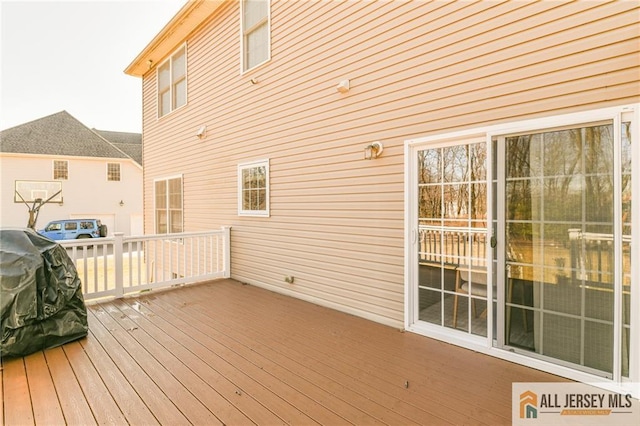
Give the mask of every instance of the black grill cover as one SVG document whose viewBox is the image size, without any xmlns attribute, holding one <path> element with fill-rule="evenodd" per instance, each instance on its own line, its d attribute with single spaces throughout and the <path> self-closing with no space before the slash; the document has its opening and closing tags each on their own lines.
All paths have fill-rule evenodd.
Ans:
<svg viewBox="0 0 640 426">
<path fill-rule="evenodd" d="M 87 335 L 88 329 L 86 306 L 83 299 L 81 283 L 74 265 L 63 247 L 29 229 L 0 229 L 0 314 L 2 338 L 0 344 L 0 357 L 24 356 L 45 349 L 59 346 Z"/>
</svg>

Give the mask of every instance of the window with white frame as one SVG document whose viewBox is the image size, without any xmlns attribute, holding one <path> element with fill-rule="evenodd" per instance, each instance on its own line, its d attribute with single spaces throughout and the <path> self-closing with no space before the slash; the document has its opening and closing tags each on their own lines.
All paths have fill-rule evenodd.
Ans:
<svg viewBox="0 0 640 426">
<path fill-rule="evenodd" d="M 107 163 L 107 181 L 121 181 L 120 164 L 118 163 Z"/>
<path fill-rule="evenodd" d="M 53 180 L 68 180 L 68 161 L 64 160 L 54 160 L 53 165 Z"/>
<path fill-rule="evenodd" d="M 262 160 L 254 162 L 241 164 L 238 167 L 238 214 L 250 216 L 269 216 L 269 160 Z"/>
<path fill-rule="evenodd" d="M 270 27 L 269 18 L 270 0 L 242 0 L 241 22 L 242 30 L 242 70 L 247 71 L 267 61 L 270 56 Z"/>
<path fill-rule="evenodd" d="M 161 117 L 178 108 L 186 104 L 187 97 L 186 46 L 185 44 L 174 53 L 161 65 L 157 68 L 158 94 L 158 116 Z"/>
<path fill-rule="evenodd" d="M 154 184 L 155 210 L 155 232 L 158 234 L 175 233 L 179 233 L 183 231 L 183 205 L 182 176 L 156 180 Z"/>
</svg>

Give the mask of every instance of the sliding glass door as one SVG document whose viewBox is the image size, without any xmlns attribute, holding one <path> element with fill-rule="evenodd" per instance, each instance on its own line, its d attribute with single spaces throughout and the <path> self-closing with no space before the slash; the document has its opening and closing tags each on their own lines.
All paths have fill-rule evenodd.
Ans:
<svg viewBox="0 0 640 426">
<path fill-rule="evenodd" d="M 417 154 L 418 184 L 418 300 L 419 320 L 481 336 L 487 336 L 487 298 L 488 294 L 486 257 L 487 253 L 487 203 L 486 142 L 461 142 L 451 145 L 419 150 Z"/>
<path fill-rule="evenodd" d="M 408 169 L 409 226 L 407 323 L 410 329 L 468 347 L 505 349 L 506 357 L 521 361 L 524 356 L 620 382 L 640 377 L 633 369 L 639 341 L 632 331 L 638 326 L 637 304 L 638 264 L 632 265 L 632 227 L 632 163 L 637 170 L 640 159 L 634 140 L 637 135 L 636 113 L 630 108 L 610 109 L 493 126 L 409 141 L 410 165 Z"/>
<path fill-rule="evenodd" d="M 575 126 L 496 137 L 498 210 L 495 216 L 505 242 L 496 270 L 503 271 L 504 301 L 504 346 L 612 379 L 616 364 L 621 366 L 622 374 L 628 374 L 630 267 L 630 142 L 629 122 L 616 129 L 613 122 L 598 122 Z"/>
</svg>

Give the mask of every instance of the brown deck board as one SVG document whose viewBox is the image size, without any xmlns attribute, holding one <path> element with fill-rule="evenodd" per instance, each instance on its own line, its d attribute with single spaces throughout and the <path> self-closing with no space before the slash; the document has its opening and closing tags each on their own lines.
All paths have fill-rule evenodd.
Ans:
<svg viewBox="0 0 640 426">
<path fill-rule="evenodd" d="M 183 383 L 188 385 L 194 395 L 208 407 L 214 407 L 215 414 L 226 424 L 231 424 L 272 423 L 280 423 L 279 419 L 263 409 L 259 402 L 241 393 L 233 383 L 224 386 L 226 378 L 220 375 L 190 351 L 185 349 L 180 343 L 172 339 L 168 334 L 148 321 L 137 311 L 131 308 L 123 302 L 114 302 L 119 311 L 111 311 L 112 316 L 121 314 L 121 321 L 126 321 L 125 327 L 136 327 L 136 331 L 131 334 L 148 351 L 167 367 L 170 372 Z M 236 404 L 240 409 L 233 405 L 230 400 L 237 400 Z M 257 405 L 261 410 L 252 409 Z M 220 393 L 221 388 L 226 392 Z"/>
<path fill-rule="evenodd" d="M 341 315 L 329 315 L 326 321 L 319 314 L 311 316 L 308 311 L 302 316 L 297 316 L 294 308 L 275 316 L 278 322 L 287 322 L 280 327 L 285 327 L 292 323 L 304 322 L 299 329 L 304 330 L 308 327 L 314 327 L 313 332 L 318 338 L 308 340 L 309 344 L 317 346 L 309 348 L 315 353 L 325 353 L 342 361 L 336 365 L 347 370 L 342 374 L 354 374 L 354 379 L 371 380 L 379 380 L 375 388 L 384 389 L 407 401 L 412 401 L 412 394 L 402 396 L 405 389 L 399 390 L 398 377 L 406 377 L 412 389 L 420 385 L 443 389 L 430 400 L 434 409 L 441 410 L 451 418 L 462 402 L 475 405 L 475 410 L 489 423 L 510 421 L 510 417 L 504 418 L 504 412 L 510 416 L 510 401 L 506 399 L 499 401 L 494 401 L 490 392 L 479 396 L 469 384 L 475 382 L 483 386 L 489 380 L 496 380 L 486 372 L 496 372 L 485 368 L 487 363 L 503 362 L 491 357 L 477 354 L 474 365 L 470 367 L 464 358 L 466 350 L 442 343 L 429 341 L 444 349 L 441 356 L 426 358 L 419 356 L 426 352 L 415 347 L 409 357 L 404 356 L 405 352 L 397 350 L 408 340 L 425 341 L 418 336 L 409 337 L 398 334 L 388 333 L 388 328 L 379 325 L 371 326 L 366 320 L 354 319 L 348 328 L 343 327 L 338 320 Z M 368 352 L 368 357 L 359 360 L 349 355 L 360 352 Z M 511 368 L 520 372 L 531 371 L 527 368 L 508 363 Z M 354 335 L 358 323 L 363 326 L 361 335 Z M 433 374 L 434 368 L 447 374 Z M 319 307 L 312 308 L 321 312 L 329 310 Z M 259 317 L 260 312 L 252 310 L 251 313 Z M 419 404 L 424 405 L 425 401 L 413 400 Z M 377 328 L 384 333 L 373 333 Z M 519 381 L 530 381 L 520 376 Z M 343 332 L 349 334 L 348 338 L 344 338 Z M 247 291 L 253 291 L 252 287 L 246 287 Z M 336 335 L 339 335 L 345 339 L 336 339 Z M 507 391 L 511 394 L 510 382 Z M 394 339 L 398 341 L 397 345 L 393 343 Z"/>
<path fill-rule="evenodd" d="M 183 414 L 147 374 L 147 373 L 121 345 L 116 337 L 110 333 L 95 316 L 96 310 L 91 307 L 88 311 L 89 326 L 93 336 L 105 346 L 118 369 L 122 372 L 124 377 L 131 385 L 149 408 L 160 424 L 184 425 L 190 423 Z"/>
<path fill-rule="evenodd" d="M 31 404 L 32 400 L 30 395 L 28 381 L 23 358 L 16 358 L 18 359 L 3 360 L 3 368 L 2 372 L 3 380 L 3 393 L 4 423 L 7 425 L 27 425 L 34 424 L 34 418 Z"/>
<path fill-rule="evenodd" d="M 146 302 L 142 307 L 138 307 L 144 314 L 146 319 L 165 331 L 178 341 L 192 348 L 193 354 L 197 356 L 199 360 L 206 360 L 215 366 L 214 374 L 224 378 L 222 390 L 230 394 L 239 402 L 246 401 L 247 396 L 254 399 L 263 405 L 262 410 L 266 407 L 287 423 L 300 424 L 312 424 L 313 420 L 287 401 L 286 397 L 290 396 L 290 389 L 274 385 L 272 376 L 265 379 L 266 374 L 262 369 L 249 363 L 235 352 L 194 328 L 192 318 L 187 317 L 186 321 L 163 309 L 156 303 L 151 310 Z M 336 418 L 329 419 L 335 424 Z M 259 420 L 249 413 L 252 419 Z M 309 401 L 297 401 L 302 404 Z M 233 394 L 240 392 L 240 397 Z"/>
<path fill-rule="evenodd" d="M 266 353 L 266 359 L 273 361 L 271 367 L 276 375 L 289 377 L 293 374 L 303 379 L 307 383 L 300 385 L 307 392 L 312 392 L 310 384 L 322 388 L 330 400 L 327 405 L 332 406 L 340 401 L 346 404 L 352 404 L 350 412 L 342 413 L 348 420 L 357 424 L 380 422 L 391 424 L 411 424 L 412 419 L 389 410 L 379 410 L 380 402 L 387 403 L 394 400 L 388 395 L 374 395 L 375 390 L 363 391 L 359 382 L 334 370 L 335 366 L 320 364 L 316 358 L 317 354 L 313 351 L 306 353 L 299 351 L 303 340 L 308 340 L 308 335 L 303 336 L 301 341 L 293 340 L 294 335 L 291 331 L 275 337 L 271 335 L 268 341 L 263 340 L 268 333 L 269 325 L 263 326 L 260 318 L 248 318 L 243 314 L 237 318 L 232 311 L 219 312 L 214 322 L 207 315 L 207 306 L 200 306 L 198 310 L 201 314 L 197 319 L 213 324 L 210 326 L 223 334 L 232 334 L 237 341 L 249 347 L 259 345 L 253 352 Z M 413 422 L 429 420 L 427 412 L 423 412 Z M 277 344 L 285 350 L 278 351 L 272 350 L 269 346 Z M 377 419 L 370 413 L 381 413 L 385 414 Z M 252 298 L 256 304 L 260 304 L 260 299 Z M 190 312 L 195 311 L 196 307 L 190 305 Z M 196 298 L 207 297 L 204 293 Z M 175 301 L 182 300 L 176 296 Z M 401 404 L 401 400 L 394 401 Z M 404 414 L 409 414 L 405 409 Z M 193 299 L 187 296 L 187 300 Z"/>
<path fill-rule="evenodd" d="M 46 360 L 43 352 L 37 352 L 24 358 L 31 396 L 35 423 L 38 424 L 63 424 L 65 420 L 62 410 L 60 406 L 52 377 Z"/>
<path fill-rule="evenodd" d="M 94 336 L 90 335 L 88 339 L 83 339 L 78 342 L 90 360 L 96 372 L 102 380 L 110 396 L 122 414 L 128 422 L 132 424 L 149 425 L 158 424 L 158 421 L 138 394 L 115 364 L 101 344 Z"/>
<path fill-rule="evenodd" d="M 96 316 L 118 341 L 136 363 L 143 368 L 148 376 L 162 391 L 182 413 L 191 424 L 223 424 L 201 401 L 199 401 L 190 390 L 183 386 L 179 379 L 174 374 L 180 363 L 173 360 L 164 363 L 153 356 L 144 345 L 139 343 L 133 336 L 145 332 L 135 327 L 126 327 L 130 324 L 118 323 L 109 313 L 109 311 L 118 315 L 119 311 L 115 306 L 107 304 L 92 309 Z"/>
<path fill-rule="evenodd" d="M 44 351 L 44 352 L 51 376 L 55 384 L 57 392 L 59 396 L 59 401 L 65 420 L 65 424 L 81 425 L 92 424 L 96 422 L 92 412 L 78 382 L 75 379 L 75 376 L 62 347 L 58 347 Z M 74 380 L 67 380 L 72 377 Z"/>
<path fill-rule="evenodd" d="M 100 424 L 125 424 L 126 420 L 113 398 L 109 396 L 109 391 L 98 373 L 94 368 L 90 360 L 85 352 L 79 342 L 72 342 L 63 347 L 65 353 L 77 378 L 83 393 L 96 420 Z"/>
<path fill-rule="evenodd" d="M 198 313 L 190 309 L 188 316 L 184 315 L 180 309 L 172 309 L 169 304 L 170 313 L 175 321 L 182 319 L 185 325 L 189 324 L 193 332 L 198 332 L 197 336 L 213 350 L 229 357 L 238 357 L 238 364 L 266 384 L 271 384 L 280 396 L 287 399 L 294 406 L 303 407 L 308 416 L 321 424 L 339 424 L 348 423 L 346 418 L 358 418 L 373 424 L 375 420 L 353 406 L 336 401 L 331 393 L 323 392 L 317 387 L 317 383 L 305 382 L 283 368 L 277 369 L 278 357 L 266 356 L 260 351 L 244 345 L 237 339 L 237 330 L 229 331 L 234 337 L 227 335 L 228 330 L 221 331 L 215 328 L 211 321 L 201 322 Z M 156 306 L 164 301 L 154 300 L 152 306 Z M 282 382 L 285 378 L 287 383 Z"/>
<path fill-rule="evenodd" d="M 214 424 L 389 424 L 509 424 L 511 420 L 511 383 L 515 381 L 559 381 L 564 379 L 511 363 L 298 300 L 230 280 L 221 280 L 148 294 L 143 296 L 88 306 L 89 334 L 85 339 L 22 358 L 3 360 L 0 381 L 4 424 Z"/>
<path fill-rule="evenodd" d="M 405 388 L 404 384 L 408 375 L 406 371 L 400 376 L 395 376 L 395 381 L 381 379 L 387 376 L 388 365 L 368 365 L 368 359 L 374 356 L 374 352 L 356 346 L 350 351 L 351 342 L 338 339 L 333 334 L 324 338 L 314 329 L 314 339 L 309 339 L 309 333 L 304 325 L 293 327 L 299 321 L 289 316 L 286 309 L 276 315 L 267 308 L 264 314 L 260 314 L 260 299 L 249 293 L 245 299 L 255 302 L 256 307 L 249 310 L 242 321 L 238 318 L 232 318 L 233 312 L 222 312 L 217 315 L 220 319 L 217 325 L 227 317 L 236 334 L 245 331 L 249 342 L 253 340 L 260 341 L 266 330 L 274 325 L 265 324 L 264 315 L 271 314 L 275 319 L 270 321 L 283 323 L 278 326 L 288 330 L 283 335 L 264 342 L 264 350 L 271 351 L 270 347 L 281 341 L 287 357 L 303 366 L 307 375 L 314 374 L 313 380 L 317 380 L 318 375 L 331 379 L 344 389 L 359 393 L 359 399 L 374 402 L 387 408 L 377 412 L 383 412 L 388 420 L 393 414 L 393 408 L 397 407 L 402 414 L 417 422 L 445 422 L 445 418 L 456 423 L 466 422 L 468 418 L 467 413 L 458 414 L 440 403 L 434 404 L 432 410 L 424 410 L 425 406 L 434 403 L 418 397 L 410 405 L 412 392 Z M 335 312 L 328 309 L 321 309 L 312 322 L 323 325 L 325 315 L 335 315 Z M 243 291 L 261 290 L 245 286 Z M 197 300 L 207 299 L 207 295 L 198 295 Z M 380 330 L 397 332 L 380 325 Z M 211 294 L 210 298 L 216 301 L 218 295 Z M 404 418 L 402 423 L 410 423 L 409 418 Z M 352 321 L 360 319 L 344 315 Z M 328 353 L 325 346 L 334 346 Z M 391 424 L 396 424 L 399 419 L 395 419 Z M 228 305 L 220 304 L 223 308 Z M 286 308 L 286 303 L 281 305 Z"/>
<path fill-rule="evenodd" d="M 202 330 L 200 323 L 195 322 L 192 314 L 183 316 L 179 310 L 174 310 L 169 306 L 169 310 L 159 309 L 159 305 L 155 299 L 151 306 L 154 310 L 156 321 L 163 315 L 165 320 L 170 321 L 178 327 L 182 325 L 189 328 L 191 334 L 202 346 L 203 357 L 208 353 L 220 358 L 220 362 L 215 362 L 221 372 L 238 384 L 239 388 L 253 394 L 258 392 L 261 400 L 269 402 L 269 406 L 279 415 L 284 414 L 284 419 L 295 424 L 308 424 L 313 422 L 312 418 L 322 424 L 340 424 L 345 423 L 344 419 L 336 415 L 299 392 L 293 387 L 281 381 L 277 376 L 271 375 L 263 365 L 266 360 L 262 357 L 258 362 L 252 362 L 250 358 L 253 353 L 247 348 L 242 347 L 235 341 L 227 336 L 216 333 L 211 329 Z M 303 407 L 309 415 L 304 415 L 297 407 Z M 224 359 L 233 359 L 233 365 Z"/>
</svg>

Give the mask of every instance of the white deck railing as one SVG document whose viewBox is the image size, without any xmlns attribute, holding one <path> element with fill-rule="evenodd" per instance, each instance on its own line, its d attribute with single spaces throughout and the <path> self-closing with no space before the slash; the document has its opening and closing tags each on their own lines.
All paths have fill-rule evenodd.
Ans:
<svg viewBox="0 0 640 426">
<path fill-rule="evenodd" d="M 470 264 L 476 266 L 486 266 L 487 232 L 487 228 L 458 227 L 419 225 L 419 233 L 418 237 L 419 249 L 419 260 L 422 262 L 431 262 L 436 264 L 451 265 L 457 265 L 461 263 Z"/>
<path fill-rule="evenodd" d="M 115 233 L 113 237 L 94 239 L 84 239 L 59 242 L 67 251 L 75 265 L 82 283 L 84 299 L 88 301 L 103 298 L 117 298 L 142 291 L 230 276 L 230 227 L 224 227 L 219 230 L 173 234 L 149 235 L 124 237 L 122 233 Z"/>
</svg>

